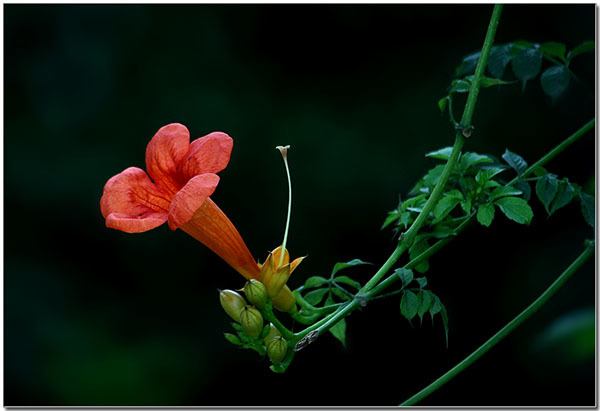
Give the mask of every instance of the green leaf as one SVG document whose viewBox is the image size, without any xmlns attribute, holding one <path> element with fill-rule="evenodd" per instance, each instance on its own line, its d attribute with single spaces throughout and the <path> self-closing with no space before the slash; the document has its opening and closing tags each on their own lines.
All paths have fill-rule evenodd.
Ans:
<svg viewBox="0 0 600 411">
<path fill-rule="evenodd" d="M 523 193 L 519 190 L 513 187 L 509 186 L 501 186 L 492 191 L 490 195 L 490 201 L 494 201 L 495 199 L 507 196 L 513 196 L 522 194 Z"/>
<path fill-rule="evenodd" d="M 520 156 L 506 149 L 504 155 L 503 153 L 502 158 L 516 171 L 519 176 L 527 169 L 527 162 Z"/>
<path fill-rule="evenodd" d="M 566 47 L 564 44 L 556 42 L 546 42 L 541 45 L 540 50 L 545 55 L 558 58 L 566 63 L 565 52 L 566 54 Z"/>
<path fill-rule="evenodd" d="M 440 110 L 442 113 L 444 112 L 449 100 L 449 97 L 447 96 L 443 98 L 441 98 L 438 102 L 438 106 Z"/>
<path fill-rule="evenodd" d="M 451 82 L 451 86 L 449 92 L 449 94 L 458 93 L 467 93 L 470 91 L 472 82 L 465 79 L 456 79 Z"/>
<path fill-rule="evenodd" d="M 384 229 L 392 223 L 399 219 L 401 214 L 399 213 L 397 209 L 388 213 L 388 215 L 381 228 L 382 229 Z"/>
<path fill-rule="evenodd" d="M 242 345 L 240 338 L 233 334 L 229 333 L 224 333 L 225 339 L 231 343 L 235 345 Z"/>
<path fill-rule="evenodd" d="M 448 331 L 449 329 L 448 324 L 448 320 L 447 311 L 444 305 L 440 302 L 441 306 L 441 310 L 440 313 L 442 317 L 443 324 L 445 332 L 446 342 L 446 349 L 448 346 Z"/>
<path fill-rule="evenodd" d="M 488 59 L 488 63 L 487 67 L 490 73 L 493 77 L 500 78 L 503 76 L 505 69 L 507 65 L 512 59 L 512 55 L 510 51 L 510 44 L 500 46 L 496 46 L 491 49 Z"/>
<path fill-rule="evenodd" d="M 567 54 L 567 59 L 569 62 L 576 56 L 583 53 L 590 51 L 594 51 L 595 47 L 595 45 L 594 41 L 587 41 L 582 43 L 576 47 Z"/>
<path fill-rule="evenodd" d="M 414 259 L 427 249 L 429 245 L 426 239 L 420 235 L 416 237 L 416 238 L 413 244 L 409 250 L 409 255 L 410 259 Z M 415 267 L 415 270 L 421 273 L 428 271 L 429 267 L 429 263 L 427 259 Z"/>
<path fill-rule="evenodd" d="M 432 295 L 434 299 L 431 305 L 431 307 L 429 311 L 431 316 L 433 322 L 433 317 L 441 311 L 443 306 L 440 300 L 437 296 L 432 293 Z"/>
<path fill-rule="evenodd" d="M 262 333 L 261 331 L 260 339 L 264 339 L 268 334 L 270 330 L 271 327 L 270 324 L 266 324 L 263 328 Z"/>
<path fill-rule="evenodd" d="M 423 183 L 427 186 L 432 186 L 436 185 L 439 181 L 443 172 L 445 165 L 440 165 L 436 166 L 430 170 L 428 172 L 423 179 Z"/>
<path fill-rule="evenodd" d="M 414 318 L 417 313 L 419 304 L 417 296 L 411 291 L 405 290 L 402 297 L 400 305 L 401 314 L 410 321 Z"/>
<path fill-rule="evenodd" d="M 568 88 L 570 77 L 568 70 L 565 66 L 553 66 L 544 71 L 540 79 L 542 88 L 545 93 L 551 97 L 555 98 L 559 96 Z"/>
<path fill-rule="evenodd" d="M 581 191 L 580 190 L 579 195 L 581 203 L 581 207 L 582 213 L 586 222 L 593 228 L 595 228 L 595 201 L 594 196 L 588 194 Z"/>
<path fill-rule="evenodd" d="M 359 259 L 354 259 L 350 261 L 345 263 L 336 263 L 332 271 L 331 277 L 333 278 L 338 271 L 347 268 L 355 266 L 367 264 L 372 264 L 367 262 L 362 261 Z"/>
<path fill-rule="evenodd" d="M 535 78 L 539 72 L 542 64 L 542 53 L 537 48 L 528 48 L 520 51 L 512 58 L 512 68 L 515 75 L 519 80 L 526 81 Z"/>
<path fill-rule="evenodd" d="M 466 199 L 468 200 L 465 200 L 460 203 L 461 207 L 466 214 L 469 214 L 471 211 L 472 206 L 472 202 L 471 199 Z"/>
<path fill-rule="evenodd" d="M 334 295 L 343 300 L 349 300 L 353 298 L 348 294 L 340 289 L 333 287 L 335 288 L 331 288 L 330 290 Z"/>
<path fill-rule="evenodd" d="M 520 198 L 516 197 L 504 197 L 496 200 L 495 204 L 499 206 L 501 210 L 506 216 L 508 218 L 520 224 L 529 224 L 529 223 L 533 217 L 533 212 L 527 202 Z"/>
<path fill-rule="evenodd" d="M 496 175 L 505 170 L 503 169 L 505 168 L 500 168 L 492 167 L 494 168 L 489 168 L 481 170 L 478 171 L 475 177 L 476 181 L 479 185 L 484 186 Z"/>
<path fill-rule="evenodd" d="M 463 168 L 465 169 L 473 165 L 485 162 L 490 163 L 494 161 L 486 155 L 481 155 L 477 153 L 467 152 L 462 155 L 460 163 Z"/>
<path fill-rule="evenodd" d="M 439 222 L 449 213 L 461 202 L 461 198 L 453 196 L 448 196 L 441 199 L 436 205 L 434 209 L 434 215 Z"/>
<path fill-rule="evenodd" d="M 448 160 L 450 156 L 452 151 L 452 147 L 446 147 L 435 151 L 433 151 L 426 154 L 425 153 L 425 157 L 427 157 L 444 160 Z"/>
<path fill-rule="evenodd" d="M 531 197 L 531 188 L 530 183 L 526 181 L 519 180 L 515 183 L 515 187 L 521 191 L 523 192 L 522 197 L 525 201 L 529 201 Z"/>
<path fill-rule="evenodd" d="M 361 284 L 357 281 L 347 276 L 339 276 L 335 278 L 335 282 L 345 284 L 350 286 L 358 290 L 359 289 L 361 288 Z"/>
<path fill-rule="evenodd" d="M 436 224 L 434 231 L 432 232 L 432 236 L 438 239 L 440 239 L 455 235 L 456 235 L 455 230 L 451 227 L 446 225 L 440 224 Z"/>
<path fill-rule="evenodd" d="M 536 184 L 536 193 L 539 199 L 544 206 L 548 214 L 550 214 L 549 210 L 549 206 L 552 201 L 557 193 L 558 185 L 558 181 L 556 177 L 552 174 L 547 174 L 539 179 Z"/>
<path fill-rule="evenodd" d="M 551 205 L 550 210 L 550 216 L 559 209 L 567 205 L 573 198 L 575 194 L 575 188 L 569 183 L 568 179 L 564 178 L 560 182 L 556 194 L 556 195 Z"/>
<path fill-rule="evenodd" d="M 344 347 L 346 347 L 346 323 L 345 319 L 341 319 L 341 320 L 329 329 L 329 330 L 333 336 L 341 342 Z"/>
<path fill-rule="evenodd" d="M 515 83 L 515 81 L 506 81 L 499 78 L 494 78 L 483 76 L 481 77 L 480 86 L 483 88 L 487 88 L 500 85 L 504 85 L 511 84 Z M 468 76 L 469 81 L 472 82 L 474 76 Z"/>
<path fill-rule="evenodd" d="M 231 323 L 232 326 L 236 331 L 243 332 L 243 329 L 241 325 L 237 323 Z"/>
<path fill-rule="evenodd" d="M 537 166 L 532 170 L 535 176 L 537 177 L 541 177 L 548 174 L 548 172 L 545 168 L 541 166 Z"/>
<path fill-rule="evenodd" d="M 412 218 L 411 214 L 410 212 L 406 212 L 402 214 L 399 225 L 403 225 L 405 229 L 409 227 L 408 226 Z"/>
<path fill-rule="evenodd" d="M 319 287 L 329 282 L 326 278 L 319 276 L 312 276 L 307 279 L 304 284 L 304 288 L 312 288 Z"/>
<path fill-rule="evenodd" d="M 399 268 L 395 270 L 395 274 L 399 276 L 402 282 L 402 286 L 405 287 L 413 280 L 414 276 L 413 271 L 409 269 L 401 268 Z"/>
<path fill-rule="evenodd" d="M 476 52 L 463 58 L 462 62 L 456 70 L 456 74 L 460 77 L 467 74 L 472 74 L 475 69 L 480 56 L 480 52 Z"/>
<path fill-rule="evenodd" d="M 322 289 L 318 289 L 308 292 L 304 297 L 304 299 L 310 304 L 314 306 L 315 305 L 319 303 L 323 298 L 329 289 L 325 288 L 320 288 Z"/>
<path fill-rule="evenodd" d="M 427 278 L 425 277 L 418 277 L 420 278 L 416 278 L 415 280 L 419 285 L 419 286 L 422 290 L 427 284 Z"/>
<path fill-rule="evenodd" d="M 422 290 L 417 294 L 418 302 L 418 308 L 417 313 L 419 317 L 421 322 L 423 317 L 425 313 L 427 313 L 430 309 L 434 300 L 433 294 L 428 290 Z"/>
<path fill-rule="evenodd" d="M 477 214 L 477 219 L 480 224 L 484 226 L 489 227 L 492 222 L 494 218 L 495 213 L 494 204 L 483 204 L 479 206 Z"/>
</svg>

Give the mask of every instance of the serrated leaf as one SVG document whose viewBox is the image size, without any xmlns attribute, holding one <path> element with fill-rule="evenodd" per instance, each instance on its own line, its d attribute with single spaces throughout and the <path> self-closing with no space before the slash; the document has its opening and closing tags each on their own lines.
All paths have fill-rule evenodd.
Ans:
<svg viewBox="0 0 600 411">
<path fill-rule="evenodd" d="M 493 167 L 493 168 L 484 169 L 478 171 L 475 177 L 476 182 L 480 185 L 483 186 L 488 182 L 496 175 L 505 170 L 503 169 L 505 168 L 497 168 Z"/>
<path fill-rule="evenodd" d="M 224 333 L 224 336 L 226 340 L 235 345 L 242 345 L 240 338 L 233 334 L 229 333 Z"/>
<path fill-rule="evenodd" d="M 494 201 L 495 199 L 507 196 L 513 196 L 522 194 L 523 193 L 519 190 L 513 187 L 509 186 L 502 186 L 493 190 L 490 195 L 490 201 Z"/>
<path fill-rule="evenodd" d="M 506 149 L 504 155 L 503 153 L 502 158 L 516 171 L 519 176 L 527 169 L 527 163 L 522 157 L 517 154 L 510 151 L 510 150 Z"/>
<path fill-rule="evenodd" d="M 414 276 L 413 271 L 409 269 L 401 268 L 399 268 L 395 270 L 395 274 L 400 278 L 402 282 L 402 286 L 405 287 L 413 280 Z"/>
<path fill-rule="evenodd" d="M 520 224 L 528 224 L 533 217 L 533 212 L 527 202 L 520 198 L 516 197 L 504 197 L 497 200 L 495 204 L 499 206 L 501 210 L 506 216 L 508 218 Z"/>
<path fill-rule="evenodd" d="M 467 74 L 472 74 L 475 69 L 480 56 L 480 52 L 475 52 L 463 58 L 462 62 L 456 70 L 456 74 L 460 77 Z"/>
<path fill-rule="evenodd" d="M 440 221 L 458 205 L 461 201 L 461 199 L 453 196 L 448 196 L 441 199 L 436 205 L 434 209 L 434 215 L 436 220 Z"/>
<path fill-rule="evenodd" d="M 556 42 L 546 42 L 541 45 L 540 50 L 545 55 L 558 58 L 566 62 L 565 54 L 566 52 L 566 47 L 564 44 Z"/>
<path fill-rule="evenodd" d="M 569 183 L 568 179 L 564 178 L 560 182 L 556 194 L 556 195 L 551 205 L 550 210 L 550 216 L 559 209 L 567 205 L 574 198 L 575 192 L 575 188 Z"/>
<path fill-rule="evenodd" d="M 334 277 L 337 272 L 343 269 L 344 269 L 355 266 L 367 264 L 371 264 L 372 263 L 365 262 L 359 259 L 354 259 L 350 261 L 345 263 L 336 263 L 333 269 L 331 274 L 332 278 Z"/>
<path fill-rule="evenodd" d="M 412 218 L 412 217 L 410 212 L 407 212 L 403 213 L 400 219 L 400 224 L 398 225 L 403 225 L 405 229 L 409 227 L 408 226 Z"/>
<path fill-rule="evenodd" d="M 357 281 L 347 276 L 339 276 L 335 278 L 335 282 L 345 284 L 350 286 L 358 290 L 359 289 L 361 288 L 361 284 Z"/>
<path fill-rule="evenodd" d="M 496 46 L 491 49 L 488 59 L 488 69 L 490 73 L 493 77 L 500 78 L 503 76 L 505 69 L 507 65 L 512 59 L 512 55 L 510 52 L 510 44 L 500 46 Z"/>
<path fill-rule="evenodd" d="M 305 281 L 304 286 L 305 289 L 319 287 L 327 283 L 329 281 L 325 278 L 320 276 L 311 276 Z"/>
<path fill-rule="evenodd" d="M 408 290 L 404 290 L 400 305 L 401 314 L 410 321 L 414 318 L 417 313 L 418 309 L 418 300 L 416 294 Z"/>
<path fill-rule="evenodd" d="M 440 110 L 442 113 L 444 112 L 449 100 L 449 97 L 447 96 L 443 98 L 441 98 L 438 102 L 438 106 Z"/>
<path fill-rule="evenodd" d="M 532 171 L 536 177 L 541 177 L 548 174 L 548 172 L 545 168 L 541 166 L 536 166 Z"/>
<path fill-rule="evenodd" d="M 512 69 L 518 80 L 525 81 L 535 78 L 541 69 L 542 61 L 542 53 L 537 48 L 528 48 L 520 51 L 512 58 Z"/>
<path fill-rule="evenodd" d="M 550 214 L 549 210 L 549 206 L 552 201 L 557 193 L 558 185 L 558 181 L 556 177 L 552 174 L 547 174 L 539 179 L 536 184 L 536 194 L 539 199 L 545 207 L 547 213 Z"/>
<path fill-rule="evenodd" d="M 326 288 L 321 288 L 323 289 L 318 289 L 308 292 L 305 296 L 304 294 L 304 299 L 310 304 L 314 306 L 315 305 L 319 303 L 323 298 L 327 292 L 329 290 Z"/>
<path fill-rule="evenodd" d="M 585 41 L 576 47 L 568 53 L 567 58 L 568 61 L 572 60 L 574 57 L 580 54 L 591 51 L 594 51 L 595 47 L 595 45 L 594 41 Z"/>
<path fill-rule="evenodd" d="M 448 160 L 450 157 L 452 151 L 452 147 L 446 147 L 441 149 L 427 153 L 425 156 L 426 157 L 444 160 Z"/>
<path fill-rule="evenodd" d="M 551 97 L 555 98 L 561 95 L 568 88 L 570 77 L 568 70 L 565 66 L 553 66 L 544 71 L 540 79 L 542 88 L 545 93 Z"/>
<path fill-rule="evenodd" d="M 437 314 L 442 310 L 442 304 L 440 300 L 437 296 L 432 293 L 433 299 L 430 310 L 429 311 L 432 318 Z"/>
<path fill-rule="evenodd" d="M 432 236 L 438 239 L 440 239 L 455 235 L 456 235 L 455 230 L 447 225 L 437 224 L 435 227 L 434 231 L 432 232 Z"/>
<path fill-rule="evenodd" d="M 486 162 L 489 163 L 494 162 L 491 158 L 485 155 L 481 155 L 477 153 L 467 152 L 462 155 L 460 163 L 463 168 L 465 169 L 473 165 Z"/>
<path fill-rule="evenodd" d="M 593 228 L 595 228 L 595 201 L 594 196 L 588 194 L 581 191 L 580 190 L 579 195 L 581 203 L 581 207 L 582 213 L 586 222 Z"/>
<path fill-rule="evenodd" d="M 419 286 L 422 290 L 427 284 L 427 278 L 425 277 L 418 277 L 420 278 L 416 278 L 415 280 L 419 285 Z"/>
<path fill-rule="evenodd" d="M 519 180 L 515 183 L 515 187 L 521 191 L 523 192 L 522 197 L 525 201 L 529 201 L 531 197 L 531 188 L 530 183 L 526 181 Z"/>
<path fill-rule="evenodd" d="M 477 219 L 480 224 L 484 226 L 489 227 L 492 222 L 494 218 L 495 213 L 494 204 L 483 204 L 479 206 L 477 214 Z"/>
<path fill-rule="evenodd" d="M 419 300 L 419 303 L 417 313 L 421 321 L 423 317 L 430 309 L 434 300 L 433 294 L 428 290 L 421 290 L 417 296 Z"/>
<path fill-rule="evenodd" d="M 330 333 L 337 339 L 341 342 L 344 347 L 346 347 L 346 319 L 342 319 L 329 329 Z"/>
<path fill-rule="evenodd" d="M 461 207 L 466 214 L 469 214 L 471 211 L 472 206 L 472 202 L 471 199 L 466 199 L 468 200 L 465 200 L 460 203 Z"/>
<path fill-rule="evenodd" d="M 423 183 L 427 186 L 432 186 L 436 185 L 439 181 L 443 172 L 445 165 L 438 165 L 428 171 L 428 173 L 424 176 L 423 181 Z"/>
</svg>

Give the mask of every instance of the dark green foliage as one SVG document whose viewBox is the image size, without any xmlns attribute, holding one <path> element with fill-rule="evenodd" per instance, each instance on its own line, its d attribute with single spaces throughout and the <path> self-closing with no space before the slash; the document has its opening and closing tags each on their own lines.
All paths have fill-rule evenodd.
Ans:
<svg viewBox="0 0 600 411">
<path fill-rule="evenodd" d="M 527 48 L 519 51 L 517 53 L 512 60 L 512 68 L 516 78 L 525 82 L 526 81 L 535 78 L 541 69 L 542 61 L 542 54 L 538 49 L 532 48 Z"/>
<path fill-rule="evenodd" d="M 346 347 L 346 319 L 342 319 L 329 329 L 330 333 L 337 339 L 341 342 L 344 347 Z"/>
<path fill-rule="evenodd" d="M 350 261 L 345 263 L 336 263 L 332 271 L 331 275 L 332 279 L 338 271 L 349 267 L 358 266 L 356 265 L 370 264 L 370 263 L 362 261 L 359 259 L 354 259 Z"/>
<path fill-rule="evenodd" d="M 558 188 L 558 181 L 555 175 L 551 174 L 547 174 L 539 179 L 536 184 L 536 194 L 537 196 L 544 206 L 548 214 L 550 214 L 549 207 L 557 192 Z"/>
<path fill-rule="evenodd" d="M 479 206 L 477 214 L 477 219 L 479 223 L 487 227 L 491 224 L 494 218 L 495 211 L 493 204 L 483 204 Z"/>
<path fill-rule="evenodd" d="M 403 288 L 407 286 L 412 281 L 414 277 L 413 272 L 412 270 L 403 268 L 400 268 L 395 270 L 395 274 L 399 276 L 401 280 Z"/>
<path fill-rule="evenodd" d="M 543 54 L 551 57 L 555 57 L 561 60 L 566 63 L 566 59 L 565 55 L 566 51 L 566 47 L 564 44 L 556 42 L 547 42 L 541 45 L 540 50 Z"/>
<path fill-rule="evenodd" d="M 544 71 L 540 79 L 542 88 L 546 94 L 554 98 L 560 96 L 568 87 L 570 79 L 568 68 L 564 66 L 553 66 Z"/>
<path fill-rule="evenodd" d="M 568 179 L 564 178 L 559 182 L 557 191 L 554 199 L 551 205 L 549 214 L 552 215 L 556 211 L 561 208 L 567 205 L 574 198 L 575 192 L 575 188 L 569 183 Z"/>
<path fill-rule="evenodd" d="M 488 58 L 488 65 L 487 67 L 490 73 L 493 77 L 500 78 L 503 76 L 506 67 L 512 58 L 509 44 L 505 44 L 505 45 L 493 47 Z"/>
<path fill-rule="evenodd" d="M 308 278 L 305 282 L 304 287 L 305 289 L 310 288 L 319 287 L 327 283 L 329 281 L 325 278 L 320 276 L 313 276 Z"/>
<path fill-rule="evenodd" d="M 520 156 L 514 153 L 507 149 L 506 149 L 504 154 L 502 156 L 503 159 L 516 171 L 519 176 L 527 169 L 527 162 Z"/>
<path fill-rule="evenodd" d="M 417 315 L 419 305 L 419 301 L 416 294 L 413 292 L 408 290 L 404 290 L 400 305 L 401 314 L 410 321 Z"/>
<path fill-rule="evenodd" d="M 521 198 L 515 197 L 505 197 L 498 199 L 495 203 L 499 207 L 506 217 L 520 224 L 529 224 L 533 216 L 533 212 L 527 202 Z"/>
<path fill-rule="evenodd" d="M 586 222 L 593 228 L 595 228 L 595 203 L 594 196 L 585 193 L 580 191 L 579 195 L 581 203 L 582 212 Z"/>
</svg>

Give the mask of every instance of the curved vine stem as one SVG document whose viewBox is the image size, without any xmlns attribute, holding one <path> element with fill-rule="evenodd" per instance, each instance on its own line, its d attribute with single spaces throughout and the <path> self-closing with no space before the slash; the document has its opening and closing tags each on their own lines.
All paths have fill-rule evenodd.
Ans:
<svg viewBox="0 0 600 411">
<path fill-rule="evenodd" d="M 528 307 L 476 350 L 454 367 L 431 384 L 401 404 L 399 406 L 410 406 L 418 403 L 463 371 L 495 345 L 502 340 L 546 303 L 564 284 L 588 259 L 594 252 L 594 244 L 588 246 L 574 262 Z"/>
</svg>

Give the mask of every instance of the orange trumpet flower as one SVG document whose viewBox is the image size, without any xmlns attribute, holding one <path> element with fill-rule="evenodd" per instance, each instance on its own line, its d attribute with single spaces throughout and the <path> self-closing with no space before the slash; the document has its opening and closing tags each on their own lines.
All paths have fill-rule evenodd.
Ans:
<svg viewBox="0 0 600 411">
<path fill-rule="evenodd" d="M 225 133 L 214 132 L 190 142 L 189 130 L 181 124 L 174 123 L 161 127 L 146 148 L 146 168 L 148 173 L 138 167 L 131 167 L 114 176 L 106 183 L 100 203 L 102 214 L 106 220 L 107 227 L 130 233 L 137 233 L 150 230 L 167 222 L 172 230 L 180 228 L 212 250 L 243 276 L 248 279 L 259 279 L 261 271 L 237 230 L 228 218 L 210 198 L 219 182 L 219 177 L 215 174 L 227 167 L 234 141 Z"/>
</svg>

